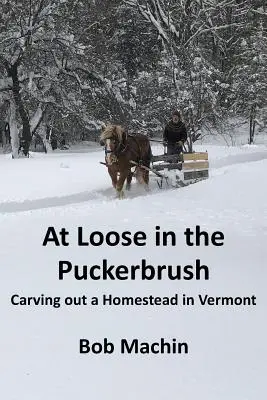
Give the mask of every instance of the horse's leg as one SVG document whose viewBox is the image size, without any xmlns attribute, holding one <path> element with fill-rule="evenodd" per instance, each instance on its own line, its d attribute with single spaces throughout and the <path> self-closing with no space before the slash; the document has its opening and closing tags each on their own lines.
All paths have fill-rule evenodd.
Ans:
<svg viewBox="0 0 267 400">
<path fill-rule="evenodd" d="M 149 171 L 143 170 L 143 181 L 144 189 L 147 191 L 149 191 Z"/>
<path fill-rule="evenodd" d="M 141 185 L 144 183 L 143 174 L 143 169 L 142 171 L 141 167 L 137 167 L 136 170 L 136 178 L 137 182 Z"/>
<path fill-rule="evenodd" d="M 113 184 L 114 189 L 116 189 L 117 183 L 117 172 L 113 170 L 115 169 L 110 168 L 108 168 L 108 171 L 112 181 L 112 186 Z"/>
<path fill-rule="evenodd" d="M 127 176 L 127 179 L 126 190 L 130 190 L 131 186 L 132 179 L 133 175 L 134 174 L 130 171 Z"/>
<path fill-rule="evenodd" d="M 143 168 L 141 167 L 137 167 L 137 172 L 136 177 L 139 184 L 144 186 L 144 188 L 147 192 L 149 189 L 149 185 L 148 187 L 149 179 L 149 171 L 147 171 Z M 145 163 L 144 166 L 146 166 Z"/>
<path fill-rule="evenodd" d="M 126 178 L 127 178 L 129 171 L 125 170 L 127 171 L 121 172 L 120 173 L 119 179 L 118 179 L 116 188 L 118 197 L 120 199 L 124 198 L 123 186 Z"/>
<path fill-rule="evenodd" d="M 145 170 L 144 168 L 143 173 L 143 177 L 145 186 L 145 190 L 149 191 L 149 170 Z M 150 145 L 149 143 L 148 156 L 146 162 L 145 161 L 144 165 L 149 168 L 150 167 L 150 163 L 152 155 L 152 151 L 151 150 Z"/>
<path fill-rule="evenodd" d="M 144 174 L 144 179 L 145 189 L 148 190 L 149 190 L 149 171 L 146 171 L 145 169 Z"/>
</svg>

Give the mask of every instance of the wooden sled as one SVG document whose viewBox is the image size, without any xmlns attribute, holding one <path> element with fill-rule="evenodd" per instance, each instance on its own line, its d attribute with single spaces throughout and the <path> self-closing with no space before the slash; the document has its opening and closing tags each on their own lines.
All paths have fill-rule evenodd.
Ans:
<svg viewBox="0 0 267 400">
<path fill-rule="evenodd" d="M 152 165 L 151 170 L 161 174 L 162 176 L 158 183 L 159 187 L 162 187 L 163 179 L 167 182 L 172 186 L 179 187 L 183 187 L 196 182 L 200 181 L 209 177 L 209 169 L 208 152 L 193 152 L 191 153 L 183 153 L 176 155 L 169 156 L 165 154 L 161 155 L 153 156 L 152 161 Z"/>
</svg>

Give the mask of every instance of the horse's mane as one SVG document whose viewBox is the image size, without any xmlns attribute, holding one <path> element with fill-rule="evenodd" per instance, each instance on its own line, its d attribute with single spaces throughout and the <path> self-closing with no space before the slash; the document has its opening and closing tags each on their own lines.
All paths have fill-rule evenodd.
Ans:
<svg viewBox="0 0 267 400">
<path fill-rule="evenodd" d="M 102 132 L 100 138 L 100 140 L 104 140 L 103 141 L 107 139 L 116 138 L 120 141 L 118 142 L 122 142 L 125 134 L 123 127 L 119 125 L 110 125 L 112 124 L 108 125 L 107 126 Z"/>
</svg>

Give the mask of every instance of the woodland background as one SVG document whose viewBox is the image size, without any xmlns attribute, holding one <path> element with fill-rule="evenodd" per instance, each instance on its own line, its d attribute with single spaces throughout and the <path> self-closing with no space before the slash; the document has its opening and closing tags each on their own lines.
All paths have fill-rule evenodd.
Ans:
<svg viewBox="0 0 267 400">
<path fill-rule="evenodd" d="M 253 143 L 255 131 L 266 132 L 267 120 L 267 6 L 265 0 L 146 0 L 94 0 L 1 0 L 0 11 L 0 139 L 3 147 L 9 148 L 16 159 L 20 145 L 26 154 L 32 143 L 42 143 L 46 151 L 55 140 L 60 147 L 69 142 L 87 140 L 97 140 L 102 125 L 111 122 L 125 125 L 129 131 L 145 133 L 153 137 L 160 135 L 173 110 L 179 109 L 188 128 L 190 142 L 195 142 L 205 131 L 215 135 L 225 131 L 231 133 L 236 125 L 248 124 L 248 143 Z"/>
</svg>

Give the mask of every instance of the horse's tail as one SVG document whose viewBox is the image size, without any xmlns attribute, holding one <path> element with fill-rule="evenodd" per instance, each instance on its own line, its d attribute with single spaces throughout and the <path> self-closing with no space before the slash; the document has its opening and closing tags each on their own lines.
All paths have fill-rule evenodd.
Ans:
<svg viewBox="0 0 267 400">
<path fill-rule="evenodd" d="M 152 158 L 152 151 L 150 142 L 148 138 L 147 139 L 147 146 L 146 153 L 144 157 L 144 164 L 146 167 L 150 167 L 150 165 Z"/>
</svg>

